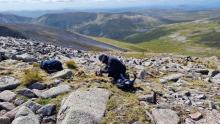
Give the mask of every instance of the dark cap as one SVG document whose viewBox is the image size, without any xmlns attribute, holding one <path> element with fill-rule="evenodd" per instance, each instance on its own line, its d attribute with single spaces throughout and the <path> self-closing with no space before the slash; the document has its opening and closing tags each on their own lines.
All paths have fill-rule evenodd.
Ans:
<svg viewBox="0 0 220 124">
<path fill-rule="evenodd" d="M 104 63 L 106 63 L 108 60 L 108 56 L 103 54 L 99 56 L 99 60 Z"/>
</svg>

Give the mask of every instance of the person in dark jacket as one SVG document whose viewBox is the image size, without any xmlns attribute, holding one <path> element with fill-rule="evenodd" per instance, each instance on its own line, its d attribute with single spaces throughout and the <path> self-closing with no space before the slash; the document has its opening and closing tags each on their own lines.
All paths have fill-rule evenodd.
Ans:
<svg viewBox="0 0 220 124">
<path fill-rule="evenodd" d="M 108 56 L 103 54 L 99 56 L 99 60 L 104 64 L 106 65 L 105 68 L 101 69 L 98 73 L 97 75 L 102 75 L 103 73 L 107 73 L 108 75 L 108 77 L 112 77 L 117 86 L 124 89 L 132 87 L 134 82 L 136 78 L 132 81 L 129 80 L 129 76 L 126 73 L 126 67 L 121 61 L 116 58 Z"/>
<path fill-rule="evenodd" d="M 125 76 L 126 74 L 126 68 L 124 64 L 119 60 L 116 58 L 105 55 L 101 55 L 100 57 L 99 55 L 99 60 L 106 65 L 105 68 L 101 69 L 100 71 L 101 75 L 103 73 L 107 73 L 109 77 L 115 78 L 114 79 L 114 81 L 117 81 L 121 76 L 121 75 Z"/>
</svg>

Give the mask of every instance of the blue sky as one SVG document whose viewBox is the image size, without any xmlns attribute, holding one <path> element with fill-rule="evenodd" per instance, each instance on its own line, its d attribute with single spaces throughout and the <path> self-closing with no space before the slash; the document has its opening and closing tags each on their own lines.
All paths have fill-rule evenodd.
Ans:
<svg viewBox="0 0 220 124">
<path fill-rule="evenodd" d="M 85 9 L 104 8 L 118 8 L 123 7 L 142 6 L 146 6 L 165 5 L 220 5 L 220 0 L 0 0 L 0 11 L 19 10 L 44 10 L 63 9 Z"/>
</svg>

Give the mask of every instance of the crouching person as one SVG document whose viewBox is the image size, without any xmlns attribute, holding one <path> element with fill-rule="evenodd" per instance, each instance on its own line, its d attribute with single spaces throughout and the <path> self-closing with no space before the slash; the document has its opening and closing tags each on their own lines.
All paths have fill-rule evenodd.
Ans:
<svg viewBox="0 0 220 124">
<path fill-rule="evenodd" d="M 57 60 L 45 60 L 41 62 L 40 67 L 40 68 L 44 70 L 48 73 L 52 73 L 57 72 L 63 70 L 63 67 L 61 62 Z"/>
<path fill-rule="evenodd" d="M 108 77 L 112 77 L 113 79 L 113 81 L 118 87 L 119 88 L 126 90 L 128 90 L 132 88 L 136 78 L 136 74 L 134 80 L 131 81 L 129 78 L 129 77 L 126 73 L 126 67 L 121 61 L 116 58 L 105 55 L 101 55 L 100 54 L 99 59 L 102 63 L 106 65 L 105 67 L 95 74 L 99 75 L 103 75 L 101 74 L 106 73 L 108 74 Z"/>
</svg>

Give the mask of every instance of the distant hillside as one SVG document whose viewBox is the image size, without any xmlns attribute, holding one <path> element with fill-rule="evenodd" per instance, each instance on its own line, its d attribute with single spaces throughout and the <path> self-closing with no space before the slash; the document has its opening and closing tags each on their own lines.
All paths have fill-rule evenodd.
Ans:
<svg viewBox="0 0 220 124">
<path fill-rule="evenodd" d="M 95 40 L 85 37 L 81 35 L 63 30 L 59 29 L 60 30 L 53 28 L 44 26 L 29 24 L 3 24 L 5 25 L 0 25 L 0 31 L 4 32 L 2 33 L 0 33 L 1 35 L 0 36 L 5 36 L 7 33 L 7 36 L 18 37 L 22 38 L 35 40 L 54 44 L 60 46 L 68 47 L 80 50 L 123 50 L 119 48 L 115 46 L 114 46 L 99 42 Z"/>
<path fill-rule="evenodd" d="M 31 18 L 14 15 L 8 14 L 1 14 L 0 12 L 0 22 L 1 24 L 6 23 L 27 23 L 31 21 Z"/>
<path fill-rule="evenodd" d="M 33 23 L 56 27 L 57 28 L 65 29 L 71 31 L 76 32 L 87 35 L 96 36 L 107 37 L 115 39 L 122 39 L 127 36 L 135 33 L 145 31 L 153 27 L 161 24 L 160 20 L 157 19 L 149 16 L 145 16 L 140 14 L 134 13 L 96 13 L 78 12 L 73 12 L 75 13 L 52 14 L 48 14 L 35 19 Z"/>
<path fill-rule="evenodd" d="M 144 33 L 138 33 L 131 35 L 124 39 L 127 41 L 122 41 L 108 40 L 104 38 L 99 38 L 97 39 L 107 43 L 117 44 L 115 45 L 119 46 L 123 46 L 126 48 L 131 48 L 133 47 L 129 47 L 131 43 L 135 46 L 132 50 L 138 50 L 156 53 L 175 53 L 188 55 L 205 56 L 220 56 L 220 24 L 217 20 L 219 19 L 215 18 L 215 21 L 207 19 L 184 23 L 179 23 L 160 26 L 149 31 Z"/>
<path fill-rule="evenodd" d="M 220 17 L 220 9 L 212 9 L 206 10 L 208 9 L 202 10 L 186 10 L 179 8 L 181 9 L 175 9 L 169 8 L 171 9 L 149 9 L 137 11 L 139 12 L 145 14 L 143 15 L 151 16 L 155 18 L 157 18 L 162 21 L 168 23 L 166 24 L 171 23 L 188 22 L 202 19 L 207 18 L 213 18 Z"/>
<path fill-rule="evenodd" d="M 17 31 L 15 31 L 3 26 L 0 26 L 0 36 L 9 37 L 11 37 L 23 39 L 27 39 L 23 34 Z"/>
<path fill-rule="evenodd" d="M 173 24 L 169 25 L 161 26 L 150 31 L 143 33 L 139 33 L 132 35 L 128 36 L 125 40 L 132 43 L 140 43 L 154 41 L 162 40 L 173 41 L 183 43 L 193 43 L 206 45 L 210 47 L 215 47 L 220 48 L 220 24 L 217 20 L 219 19 L 215 18 L 215 21 L 207 19 L 194 21 L 193 22 L 181 23 Z"/>
<path fill-rule="evenodd" d="M 62 11 L 52 14 L 50 11 L 47 12 L 51 14 L 46 14 L 37 18 L 33 19 L 19 16 L 9 15 L 2 15 L 2 22 L 0 17 L 0 23 L 29 23 L 42 25 L 54 27 L 60 29 L 67 30 L 72 32 L 76 32 L 81 34 L 93 36 L 98 37 L 104 37 L 119 40 L 127 40 L 127 36 L 143 33 L 159 26 L 166 24 L 172 24 L 176 23 L 189 22 L 206 18 L 220 18 L 220 10 L 190 10 L 174 9 L 170 9 L 148 9 L 144 10 L 142 9 L 138 11 L 134 12 L 126 12 L 116 13 L 100 12 L 102 13 L 94 12 L 67 12 L 61 13 Z"/>
</svg>

